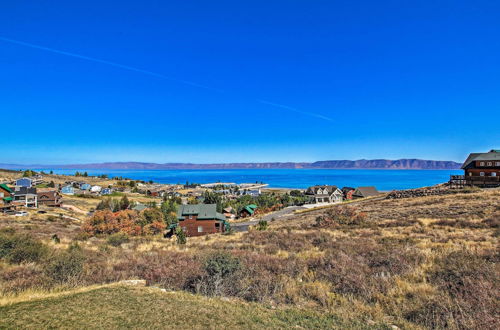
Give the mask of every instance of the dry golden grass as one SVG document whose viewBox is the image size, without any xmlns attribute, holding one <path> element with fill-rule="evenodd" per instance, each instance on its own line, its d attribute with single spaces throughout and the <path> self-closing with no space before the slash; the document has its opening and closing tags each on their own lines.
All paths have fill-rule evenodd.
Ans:
<svg viewBox="0 0 500 330">
<path fill-rule="evenodd" d="M 93 238 L 79 244 L 88 252 L 92 262 L 82 283 L 99 283 L 137 276 L 147 279 L 149 284 L 194 291 L 195 283 L 203 280 L 199 266 L 205 256 L 212 251 L 228 251 L 240 258 L 246 267 L 230 285 L 228 296 L 280 306 L 285 305 L 334 313 L 344 320 L 362 320 L 362 325 L 378 323 L 395 324 L 404 328 L 427 328 L 434 327 L 494 329 L 498 324 L 498 317 L 492 313 L 495 292 L 491 264 L 498 268 L 498 219 L 500 208 L 500 190 L 484 190 L 470 193 L 391 200 L 371 200 L 333 207 L 353 207 L 367 216 L 363 222 L 348 224 L 343 223 L 325 227 L 315 226 L 317 217 L 328 217 L 332 207 L 307 212 L 271 222 L 268 230 L 188 238 L 186 245 L 177 245 L 175 238 L 165 239 L 160 236 L 135 238 L 119 247 L 111 247 L 106 242 L 106 237 Z M 60 218 L 44 228 L 40 220 L 38 232 L 61 231 L 62 242 L 54 247 L 67 247 L 72 236 L 62 229 L 78 231 L 79 222 L 66 224 Z M 444 288 L 440 284 L 449 274 L 457 274 L 468 286 L 458 292 Z M 444 263 L 447 258 L 455 258 L 457 266 Z M 477 281 L 477 287 L 470 283 L 471 277 Z M 10 265 L 3 265 L 0 271 L 9 269 Z M 475 301 L 475 296 L 480 297 L 481 304 Z M 191 276 L 193 282 L 184 281 Z"/>
</svg>

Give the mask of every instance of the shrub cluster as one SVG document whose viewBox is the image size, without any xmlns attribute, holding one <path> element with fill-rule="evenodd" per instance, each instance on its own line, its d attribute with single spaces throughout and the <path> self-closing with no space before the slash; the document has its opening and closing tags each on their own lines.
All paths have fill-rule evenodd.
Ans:
<svg viewBox="0 0 500 330">
<path fill-rule="evenodd" d="M 8 230 L 4 231 L 0 233 L 0 259 L 3 259 L 11 263 L 34 262 L 38 261 L 45 256 L 48 251 L 47 247 L 43 244 L 29 235 L 17 234 L 15 232 Z"/>
<path fill-rule="evenodd" d="M 83 231 L 89 235 L 110 234 L 121 232 L 131 236 L 135 236 L 161 233 L 166 227 L 162 213 L 159 209 L 153 208 L 149 208 L 139 213 L 132 210 L 123 210 L 114 213 L 108 210 L 100 211 L 96 211 L 92 217 L 87 220 L 83 226 Z"/>
<path fill-rule="evenodd" d="M 360 211 L 354 207 L 347 207 L 335 207 L 330 209 L 323 215 L 316 218 L 316 222 L 315 226 L 321 228 L 335 227 L 341 225 L 361 225 L 365 223 L 367 218 L 366 214 Z"/>
</svg>

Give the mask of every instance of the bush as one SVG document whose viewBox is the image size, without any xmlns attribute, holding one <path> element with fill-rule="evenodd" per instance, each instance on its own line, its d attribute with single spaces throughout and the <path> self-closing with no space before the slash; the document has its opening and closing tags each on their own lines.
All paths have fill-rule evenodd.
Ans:
<svg viewBox="0 0 500 330">
<path fill-rule="evenodd" d="M 216 251 L 218 252 L 213 252 L 206 256 L 202 266 L 207 275 L 200 277 L 195 285 L 196 289 L 196 292 L 208 295 L 221 296 L 226 295 L 233 296 L 237 295 L 239 291 L 238 280 L 237 278 L 233 276 L 237 271 L 241 269 L 241 263 L 239 259 L 226 252 Z"/>
<path fill-rule="evenodd" d="M 241 264 L 239 259 L 226 252 L 215 252 L 207 256 L 204 264 L 204 268 L 208 275 L 214 277 L 219 277 L 224 278 L 231 275 L 235 272 L 241 268 Z"/>
<path fill-rule="evenodd" d="M 327 211 L 325 215 L 317 217 L 315 226 L 324 228 L 329 227 L 333 227 L 341 225 L 360 225 L 366 223 L 366 214 L 358 211 L 355 207 L 336 207 Z"/>
<path fill-rule="evenodd" d="M 107 242 L 108 244 L 116 247 L 120 246 L 124 243 L 125 243 L 129 242 L 129 238 L 127 234 L 122 232 L 119 232 L 111 235 L 107 238 Z"/>
<path fill-rule="evenodd" d="M 268 222 L 264 220 L 260 220 L 257 225 L 256 228 L 257 230 L 262 231 L 267 229 L 268 227 Z"/>
<path fill-rule="evenodd" d="M 83 271 L 85 257 L 81 249 L 76 245 L 72 245 L 68 250 L 54 253 L 47 261 L 44 267 L 44 272 L 47 277 L 59 284 L 74 282 L 76 282 Z"/>
<path fill-rule="evenodd" d="M 47 254 L 48 248 L 43 243 L 28 235 L 13 234 L 6 232 L 0 233 L 0 257 L 10 263 L 33 262 L 38 261 Z"/>
<path fill-rule="evenodd" d="M 184 230 L 181 229 L 183 228 L 177 227 L 176 232 L 177 244 L 182 244 L 180 245 L 186 244 L 187 240 L 186 234 L 185 234 Z"/>
</svg>

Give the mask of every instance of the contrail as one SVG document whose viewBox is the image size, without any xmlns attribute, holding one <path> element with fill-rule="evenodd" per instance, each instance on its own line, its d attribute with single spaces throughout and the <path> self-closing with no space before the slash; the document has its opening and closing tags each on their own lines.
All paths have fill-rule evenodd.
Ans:
<svg viewBox="0 0 500 330">
<path fill-rule="evenodd" d="M 257 102 L 268 105 L 280 108 L 289 110 L 304 115 L 310 116 L 329 121 L 333 122 L 333 119 L 330 118 L 323 115 L 311 112 L 304 111 L 285 105 L 258 99 Z"/>
<path fill-rule="evenodd" d="M 6 42 L 18 45 L 45 51 L 89 61 L 108 65 L 127 70 L 145 74 L 159 78 L 177 82 L 187 85 L 199 88 L 223 93 L 225 91 L 187 80 L 178 79 L 154 72 L 134 67 L 113 62 L 101 59 L 64 51 L 38 45 L 16 40 L 3 37 L 0 36 L 0 40 Z M 315 113 L 303 111 L 292 107 L 263 100 L 256 100 L 257 102 L 279 108 L 284 109 L 304 115 L 310 116 L 329 121 L 333 121 L 331 118 Z"/>
<path fill-rule="evenodd" d="M 112 66 L 127 70 L 141 73 L 145 74 L 159 78 L 177 82 L 181 83 L 195 87 L 215 91 L 221 92 L 221 90 L 203 85 L 195 82 L 174 78 L 150 71 L 137 68 L 97 58 L 82 55 L 37 45 L 7 38 L 1 37 L 0 36 L 0 40 L 11 43 L 23 46 L 46 51 L 58 54 L 72 57 L 84 60 L 95 62 Z"/>
</svg>

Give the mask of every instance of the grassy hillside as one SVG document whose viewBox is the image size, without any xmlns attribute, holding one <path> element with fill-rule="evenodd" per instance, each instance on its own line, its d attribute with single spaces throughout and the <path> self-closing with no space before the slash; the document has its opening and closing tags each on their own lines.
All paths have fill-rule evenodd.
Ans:
<svg viewBox="0 0 500 330">
<path fill-rule="evenodd" d="M 284 327 L 295 323 L 304 328 L 328 326 L 330 322 L 338 327 L 356 327 L 381 324 L 395 325 L 402 328 L 498 329 L 500 324 L 499 260 L 500 190 L 465 190 L 452 195 L 419 197 L 396 200 L 375 200 L 314 210 L 271 222 L 266 230 L 192 238 L 184 245 L 177 244 L 175 239 L 164 239 L 161 235 L 136 237 L 115 241 L 104 235 L 75 242 L 80 224 L 57 218 L 44 225 L 42 218 L 29 227 L 20 219 L 0 223 L 0 288 L 1 302 L 13 304 L 0 309 L 1 319 L 11 320 L 13 327 L 23 327 L 30 322 L 39 322 L 54 314 L 54 327 L 66 327 L 65 312 L 78 322 L 116 322 L 109 327 L 118 327 L 125 317 L 130 317 L 132 322 L 153 322 L 170 319 L 176 324 L 169 301 L 179 306 L 175 299 L 187 299 L 192 306 L 179 318 L 193 327 L 205 324 L 229 328 L 255 321 L 255 327 Z M 33 290 L 43 292 L 100 285 L 133 278 L 145 279 L 149 285 L 175 291 L 199 294 L 195 296 L 185 293 L 168 294 L 144 289 L 101 289 L 110 291 L 91 291 L 30 302 L 17 302 Z M 58 234 L 62 241 L 56 243 L 49 238 L 52 233 Z M 131 294 L 114 294 L 115 290 L 130 290 Z M 217 321 L 208 322 L 208 315 L 217 315 Z M 119 312 L 134 307 L 135 314 Z M 23 235 L 31 232 L 36 239 L 30 240 Z M 44 253 L 38 253 L 41 242 L 45 247 Z M 90 300 L 94 294 L 97 301 Z"/>
<path fill-rule="evenodd" d="M 330 329 L 335 328 L 372 328 L 385 329 L 390 327 L 381 325 L 370 325 L 354 322 L 346 322 L 333 315 L 292 308 L 272 309 L 259 304 L 208 298 L 180 292 L 162 292 L 157 289 L 138 287 L 119 286 L 115 285 L 77 293 L 59 294 L 54 297 L 18 303 L 0 307 L 0 328 L 5 329 L 30 328 L 85 328 L 92 329 L 133 328 L 152 329 L 156 328 L 197 329 L 216 329 L 227 328 L 231 329 L 304 328 Z"/>
</svg>

